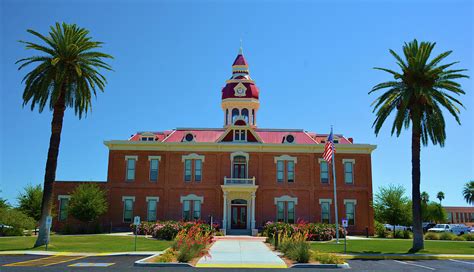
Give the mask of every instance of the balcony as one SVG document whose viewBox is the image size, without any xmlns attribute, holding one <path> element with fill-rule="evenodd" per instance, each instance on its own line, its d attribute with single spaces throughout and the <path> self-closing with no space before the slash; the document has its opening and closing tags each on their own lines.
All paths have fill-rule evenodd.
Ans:
<svg viewBox="0 0 474 272">
<path fill-rule="evenodd" d="M 245 186 L 252 185 L 250 186 L 255 186 L 255 177 L 249 178 L 232 178 L 224 177 L 224 185 L 230 185 Z"/>
</svg>

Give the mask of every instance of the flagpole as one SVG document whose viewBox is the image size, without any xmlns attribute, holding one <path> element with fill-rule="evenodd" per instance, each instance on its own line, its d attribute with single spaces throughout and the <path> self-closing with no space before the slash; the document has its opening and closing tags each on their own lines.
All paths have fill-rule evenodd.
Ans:
<svg viewBox="0 0 474 272">
<path fill-rule="evenodd" d="M 334 200 L 335 206 L 334 204 L 335 212 L 335 216 L 336 234 L 336 243 L 339 243 L 339 232 L 338 213 L 337 199 L 336 184 L 336 176 L 335 165 L 335 161 L 334 156 L 335 158 L 335 152 L 333 152 L 332 155 L 333 180 L 334 188 Z M 331 134 L 333 133 L 332 126 L 331 127 Z"/>
</svg>

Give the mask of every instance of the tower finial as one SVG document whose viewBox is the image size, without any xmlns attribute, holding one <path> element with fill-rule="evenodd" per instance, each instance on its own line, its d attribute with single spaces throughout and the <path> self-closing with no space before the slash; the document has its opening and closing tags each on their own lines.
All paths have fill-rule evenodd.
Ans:
<svg viewBox="0 0 474 272">
<path fill-rule="evenodd" d="M 240 38 L 240 42 L 239 55 L 243 55 L 243 51 L 242 38 Z"/>
</svg>

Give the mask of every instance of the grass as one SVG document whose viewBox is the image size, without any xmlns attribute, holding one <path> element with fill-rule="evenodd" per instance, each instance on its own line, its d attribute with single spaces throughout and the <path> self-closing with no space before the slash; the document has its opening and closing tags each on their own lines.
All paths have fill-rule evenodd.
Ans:
<svg viewBox="0 0 474 272">
<path fill-rule="evenodd" d="M 134 236 L 122 236 L 100 235 L 52 235 L 50 243 L 48 246 L 48 251 L 77 252 L 95 252 L 99 253 L 104 252 L 117 252 L 134 251 Z M 0 251 L 15 250 L 45 250 L 45 246 L 33 248 L 36 238 L 37 237 L 2 237 L 0 240 Z M 171 245 L 171 241 L 167 241 L 144 238 L 145 237 L 137 237 L 137 251 L 160 251 L 166 249 Z"/>
<path fill-rule="evenodd" d="M 381 239 L 377 240 L 347 240 L 347 253 L 364 254 L 395 253 L 403 254 L 408 252 L 412 245 L 412 240 L 400 240 Z M 448 241 L 425 241 L 425 249 L 418 252 L 420 254 L 474 254 L 474 243 L 470 242 Z M 339 245 L 334 242 L 318 243 L 311 243 L 311 250 L 322 252 L 343 253 L 344 251 L 344 241 L 342 240 Z"/>
</svg>

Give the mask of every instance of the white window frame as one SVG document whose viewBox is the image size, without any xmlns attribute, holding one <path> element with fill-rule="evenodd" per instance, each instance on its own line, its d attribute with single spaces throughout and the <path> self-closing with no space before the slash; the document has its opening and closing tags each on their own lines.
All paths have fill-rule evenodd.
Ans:
<svg viewBox="0 0 474 272">
<path fill-rule="evenodd" d="M 348 225 L 351 226 L 355 226 L 356 224 L 356 212 L 357 200 L 355 199 L 344 199 L 344 214 L 346 218 L 347 211 L 346 204 L 348 203 L 352 203 L 353 205 L 354 210 L 353 211 L 354 221 L 353 225 Z"/>
<path fill-rule="evenodd" d="M 323 219 L 322 217 L 323 213 L 322 208 L 322 203 L 327 203 L 329 204 L 328 217 L 328 224 L 332 223 L 331 222 L 331 211 L 332 199 L 319 199 L 319 203 L 321 212 L 321 223 Z"/>
<path fill-rule="evenodd" d="M 296 171 L 297 157 L 293 157 L 288 155 L 280 155 L 282 156 L 274 157 L 274 162 L 276 165 L 276 179 L 277 183 L 281 183 L 282 182 L 278 181 L 278 161 L 283 161 L 283 172 L 284 170 L 283 182 L 287 182 L 288 184 L 288 163 L 286 162 L 290 161 L 294 163 L 293 172 L 293 181 L 290 183 L 295 183 L 296 181 Z"/>
<path fill-rule="evenodd" d="M 297 197 L 293 197 L 286 195 L 282 195 L 284 196 L 276 197 L 274 199 L 274 204 L 276 207 L 276 218 L 278 221 L 278 202 L 284 202 L 284 221 L 287 222 L 288 220 L 288 206 L 287 202 L 293 202 L 294 206 L 294 212 L 293 212 L 295 224 L 296 222 L 296 206 L 298 203 L 298 199 Z"/>
<path fill-rule="evenodd" d="M 158 182 L 159 176 L 159 171 L 161 159 L 161 156 L 148 156 L 149 166 L 149 180 L 152 182 Z M 157 176 L 156 180 L 152 180 L 151 177 L 151 166 L 152 168 L 151 161 L 153 160 L 158 160 L 157 175 Z"/>
<path fill-rule="evenodd" d="M 345 184 L 347 184 L 351 185 L 355 183 L 355 175 L 354 173 L 355 159 L 343 159 L 342 161 L 343 165 L 344 181 Z M 352 172 L 352 182 L 347 182 L 346 177 L 346 171 L 345 167 L 346 163 L 350 163 L 353 165 L 351 166 Z"/>
<path fill-rule="evenodd" d="M 68 217 L 68 214 L 65 215 L 67 216 L 63 219 L 61 219 L 61 211 L 62 213 L 61 207 L 63 199 L 68 199 L 66 200 L 70 201 L 71 197 L 70 195 L 58 195 L 59 206 L 58 209 L 59 210 L 58 215 L 58 221 L 66 221 Z"/>
<path fill-rule="evenodd" d="M 194 203 L 195 201 L 199 201 L 200 203 L 200 211 L 199 209 L 200 214 L 200 218 L 202 218 L 202 206 L 204 202 L 204 197 L 202 196 L 198 196 L 194 194 L 188 194 L 190 195 L 182 196 L 180 198 L 180 202 L 182 205 L 181 212 L 182 210 L 182 216 L 184 220 L 184 201 L 190 201 L 190 216 L 193 220 L 194 218 Z"/>
<path fill-rule="evenodd" d="M 125 170 L 125 181 L 128 182 L 132 182 L 136 180 L 136 171 L 138 159 L 138 156 L 136 155 L 126 155 L 125 158 L 126 165 Z M 134 165 L 134 172 L 133 179 L 128 179 L 128 170 L 129 172 L 128 166 L 129 160 L 135 160 Z"/>
<path fill-rule="evenodd" d="M 319 179 L 321 184 L 330 184 L 330 173 L 329 175 L 330 169 L 330 165 L 327 161 L 322 158 L 318 158 L 318 162 L 320 171 L 320 174 Z M 322 182 L 322 171 L 321 167 L 322 163 L 326 163 L 328 168 L 327 172 L 328 174 L 328 182 L 326 183 Z"/>
<path fill-rule="evenodd" d="M 133 222 L 134 211 L 135 201 L 135 196 L 122 196 L 122 202 L 123 208 L 122 217 L 122 221 L 125 223 L 129 223 Z M 132 208 L 131 213 L 132 211 L 131 221 L 129 222 L 125 221 L 125 207 L 126 209 L 125 201 L 127 200 L 131 200 L 132 202 Z"/>
<path fill-rule="evenodd" d="M 147 209 L 147 221 L 150 221 L 149 214 L 150 213 L 149 208 L 149 201 L 155 201 L 155 222 L 157 219 L 157 210 L 159 201 L 159 197 L 157 196 L 148 196 L 146 197 Z"/>
</svg>

